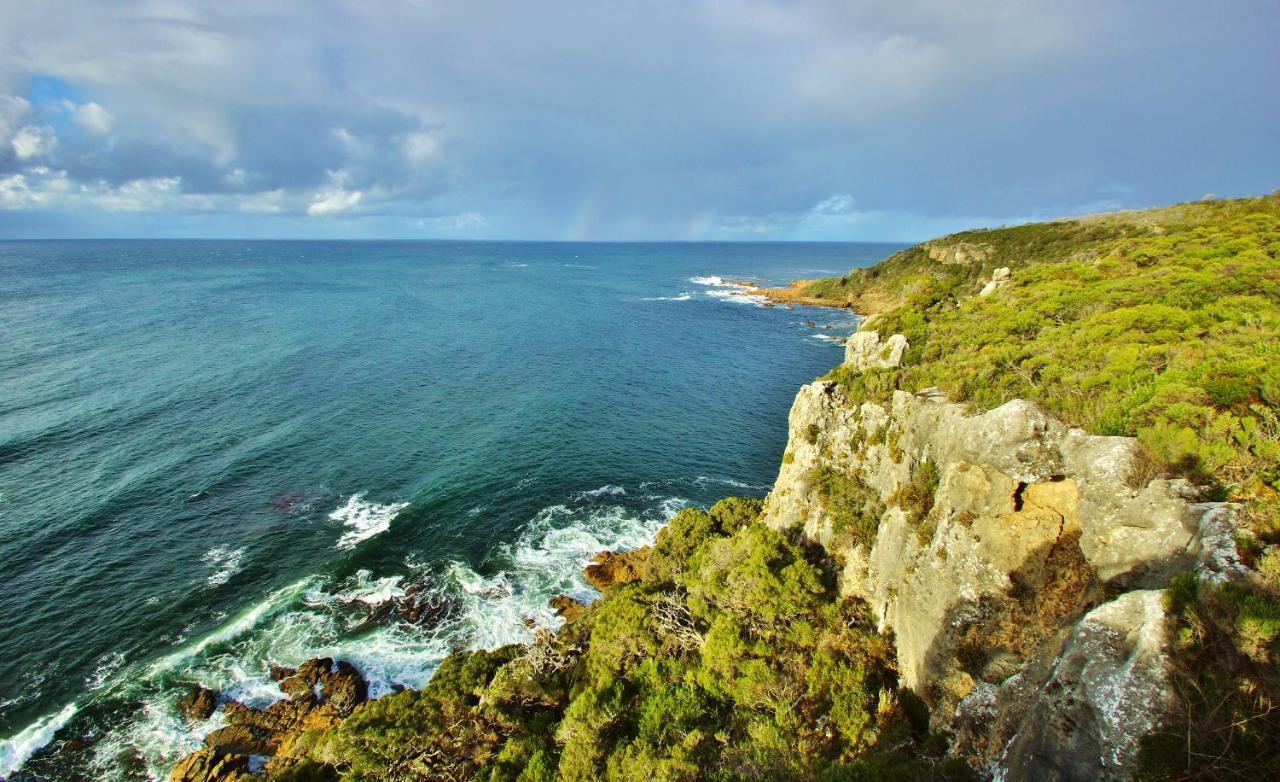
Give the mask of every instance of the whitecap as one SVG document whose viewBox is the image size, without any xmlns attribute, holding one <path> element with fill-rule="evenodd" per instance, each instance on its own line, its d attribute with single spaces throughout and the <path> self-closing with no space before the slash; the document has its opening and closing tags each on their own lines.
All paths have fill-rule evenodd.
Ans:
<svg viewBox="0 0 1280 782">
<path fill-rule="evenodd" d="M 48 715 L 39 719 L 10 738 L 0 741 L 0 775 L 7 775 L 19 769 L 31 756 L 51 742 L 58 730 L 65 726 L 78 709 L 75 703 L 71 703 L 55 714 Z"/>
<path fill-rule="evenodd" d="M 754 484 L 730 478 L 717 476 L 698 476 L 693 481 L 696 485 L 705 486 L 714 484 L 730 486 L 736 488 L 758 491 L 769 490 L 770 486 L 766 484 Z"/>
<path fill-rule="evenodd" d="M 572 494 L 571 498 L 576 501 L 603 497 L 608 496 L 622 496 L 627 493 L 624 487 L 610 484 L 595 489 L 579 491 Z"/>
<path fill-rule="evenodd" d="M 641 300 L 645 301 L 687 301 L 693 299 L 693 294 L 686 292 L 682 292 L 678 295 L 674 296 L 668 296 L 646 297 Z"/>
<path fill-rule="evenodd" d="M 335 546 L 340 550 L 352 549 L 359 543 L 387 531 L 391 522 L 400 511 L 407 507 L 409 503 L 398 503 L 382 504 L 364 501 L 362 492 L 349 497 L 346 503 L 329 514 L 329 520 L 342 522 L 349 530 L 341 535 Z"/>
<path fill-rule="evenodd" d="M 705 295 L 737 303 L 749 304 L 762 307 L 769 303 L 768 298 L 762 295 L 751 293 L 748 287 L 736 286 L 729 289 L 705 291 Z"/>
<path fill-rule="evenodd" d="M 811 338 L 837 345 L 844 345 L 847 338 L 825 334 L 811 334 L 810 337 Z"/>
<path fill-rule="evenodd" d="M 125 660 L 125 656 L 122 652 L 116 651 L 104 656 L 99 662 L 92 674 L 86 678 L 85 683 L 88 688 L 95 691 L 104 689 L 110 682 L 115 673 L 123 667 Z"/>
<path fill-rule="evenodd" d="M 245 552 L 244 548 L 234 549 L 224 545 L 220 545 L 212 548 L 203 555 L 202 561 L 216 569 L 206 580 L 207 587 L 212 588 L 225 584 L 237 573 L 242 569 L 241 561 Z"/>
</svg>

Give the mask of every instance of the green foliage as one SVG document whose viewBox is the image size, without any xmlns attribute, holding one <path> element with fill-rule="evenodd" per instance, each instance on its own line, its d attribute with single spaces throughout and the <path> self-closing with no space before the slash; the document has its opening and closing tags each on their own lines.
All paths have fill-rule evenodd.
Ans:
<svg viewBox="0 0 1280 782">
<path fill-rule="evenodd" d="M 725 535 L 731 535 L 757 519 L 763 508 L 764 500 L 760 498 L 729 497 L 720 500 L 711 506 L 708 512 L 717 525 L 719 533 Z"/>
<path fill-rule="evenodd" d="M 447 657 L 425 689 L 389 695 L 360 707 L 347 721 L 319 736 L 307 760 L 308 770 L 340 775 L 342 779 L 379 781 L 464 778 L 487 780 L 702 780 L 852 778 L 864 771 L 902 779 L 949 779 L 919 745 L 900 704 L 890 638 L 876 632 L 865 604 L 840 599 L 806 549 L 756 521 L 763 501 L 729 497 L 705 511 L 686 509 L 673 519 L 651 551 L 663 561 L 654 577 L 612 588 L 585 617 L 538 643 L 539 655 L 521 646 Z"/>
<path fill-rule="evenodd" d="M 869 550 L 874 545 L 879 523 L 884 507 L 880 501 L 878 493 L 855 476 L 824 466 L 815 471 L 813 479 L 827 517 L 830 521 L 835 542 L 829 548 L 836 550 L 843 548 L 841 544 L 846 536 L 854 544 L 860 545 Z"/>
<path fill-rule="evenodd" d="M 1062 420 L 1098 434 L 1137 436 L 1160 468 L 1202 484 L 1226 486 L 1234 499 L 1267 500 L 1280 489 L 1280 305 L 1280 197 L 1268 196 L 958 234 L 903 251 L 871 269 L 853 273 L 841 287 L 855 307 L 865 300 L 880 332 L 905 334 L 911 344 L 903 368 L 856 373 L 844 366 L 827 375 L 857 399 L 886 401 L 893 390 L 935 387 L 981 411 L 1016 398 L 1031 399 Z M 992 297 L 972 295 L 996 267 L 1013 268 L 1011 285 Z"/>
<path fill-rule="evenodd" d="M 1177 578 L 1166 592 L 1166 608 L 1170 616 L 1167 645 L 1172 658 L 1171 679 L 1179 701 L 1164 729 L 1143 740 L 1140 780 L 1207 779 L 1272 779 L 1280 777 L 1280 719 L 1275 714 L 1280 708 L 1280 594 L 1269 585 L 1253 585 L 1231 582 L 1215 586 L 1198 580 L 1190 572 Z"/>
<path fill-rule="evenodd" d="M 697 508 L 687 508 L 678 512 L 658 534 L 646 560 L 646 579 L 657 582 L 670 581 L 681 572 L 695 550 L 704 542 L 718 532 L 719 524 L 708 512 Z"/>
<path fill-rule="evenodd" d="M 934 525 L 926 523 L 933 508 L 940 477 L 936 465 L 928 460 L 915 465 L 908 481 L 898 488 L 889 501 L 903 510 L 908 521 L 914 526 L 921 545 L 927 545 L 933 534 Z"/>
</svg>

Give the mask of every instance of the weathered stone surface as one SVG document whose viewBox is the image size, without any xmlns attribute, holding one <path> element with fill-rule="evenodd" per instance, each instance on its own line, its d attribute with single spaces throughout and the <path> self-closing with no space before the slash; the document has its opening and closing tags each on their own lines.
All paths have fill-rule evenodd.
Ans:
<svg viewBox="0 0 1280 782">
<path fill-rule="evenodd" d="M 566 621 L 571 622 L 579 618 L 586 612 L 587 605 L 571 597 L 563 595 L 560 595 L 552 598 L 549 602 L 549 606 L 556 611 L 559 616 L 563 617 Z"/>
<path fill-rule="evenodd" d="M 994 269 L 991 279 L 985 283 L 983 287 L 978 294 L 979 297 L 986 297 L 1007 286 L 1010 284 L 1012 277 L 1010 268 L 1006 267 Z"/>
<path fill-rule="evenodd" d="M 170 782 L 245 782 L 254 778 L 249 772 L 249 758 L 244 755 L 233 755 L 225 754 L 209 749 L 202 749 L 184 757 L 171 771 L 169 778 Z"/>
<path fill-rule="evenodd" d="M 190 692 L 178 701 L 177 706 L 179 713 L 189 720 L 195 722 L 206 720 L 213 714 L 217 705 L 217 693 L 196 684 Z"/>
<path fill-rule="evenodd" d="M 1141 738 L 1155 728 L 1172 704 L 1167 682 L 1168 657 L 1163 647 L 1164 615 L 1161 590 L 1139 590 L 1126 593 L 1088 613 L 1075 627 L 1045 682 L 1032 692 L 1020 693 L 1029 703 L 999 764 L 1005 780 L 1040 780 L 1069 782 L 1099 780 L 1131 779 Z"/>
<path fill-rule="evenodd" d="M 882 341 L 876 331 L 860 331 L 850 336 L 846 342 L 845 363 L 860 371 L 872 368 L 892 368 L 900 365 L 902 357 L 909 345 L 906 338 L 900 334 L 893 335 Z"/>
<path fill-rule="evenodd" d="M 1151 616 L 1136 609 L 1094 608 L 1106 596 L 1154 594 L 1174 574 L 1196 566 L 1204 573 L 1233 573 L 1240 568 L 1232 543 L 1229 506 L 1198 503 L 1189 485 L 1151 475 L 1133 438 L 1095 436 L 1067 426 L 1027 401 L 1015 400 L 978 415 L 932 391 L 894 393 L 886 403 L 851 400 L 837 383 L 817 382 L 800 389 L 790 413 L 787 452 L 761 518 L 773 528 L 794 530 L 827 547 L 842 562 L 841 591 L 868 600 L 883 630 L 892 630 L 903 682 L 933 705 L 935 728 L 959 733 L 965 754 L 984 765 L 997 761 L 1017 727 L 1028 754 L 1046 746 L 1088 754 L 1090 716 L 1105 708 L 1102 685 L 1075 687 L 1076 711 L 1036 706 L 1042 687 L 1067 687 L 1073 650 L 1097 647 L 1104 626 L 1144 633 Z M 886 506 L 870 548 L 835 534 L 815 479 L 820 470 L 833 470 L 860 482 Z M 939 480 L 931 512 L 920 522 L 894 505 L 894 495 L 926 461 L 936 468 Z M 878 363 L 885 345 L 874 332 L 860 332 L 850 339 L 847 364 L 856 369 L 893 365 L 902 356 L 891 351 Z M 1112 677 L 1111 703 L 1131 703 L 1153 679 Z M 991 767 L 1013 779 L 1033 779 L 1046 769 L 1026 763 Z M 1098 744 L 1111 766 L 1079 765 L 1101 773 L 1124 766 L 1127 751 Z M 1034 707 L 1062 724 L 1023 722 Z M 1079 730 L 1062 732 L 1076 718 Z M 985 708 L 995 716 L 975 720 Z"/>
<path fill-rule="evenodd" d="M 272 666 L 271 674 L 288 697 L 261 709 L 252 707 L 233 701 L 226 704 L 221 712 L 226 724 L 204 737 L 206 748 L 183 759 L 172 772 L 171 779 L 186 782 L 215 782 L 241 779 L 233 774 L 244 772 L 248 780 L 248 755 L 282 759 L 281 769 L 294 754 L 295 741 L 305 732 L 326 729 L 337 724 L 368 698 L 367 683 L 351 663 L 328 658 L 317 658 L 305 662 L 296 669 Z"/>
<path fill-rule="evenodd" d="M 990 255 L 991 250 L 989 246 L 970 243 L 940 240 L 927 242 L 923 245 L 932 259 L 947 265 L 969 265 L 982 262 Z"/>
<path fill-rule="evenodd" d="M 609 551 L 600 552 L 593 560 L 593 564 L 587 566 L 583 571 L 586 579 L 593 588 L 602 591 L 610 586 L 630 583 L 642 579 L 644 562 L 648 554 L 648 546 L 640 549 L 621 553 Z"/>
</svg>

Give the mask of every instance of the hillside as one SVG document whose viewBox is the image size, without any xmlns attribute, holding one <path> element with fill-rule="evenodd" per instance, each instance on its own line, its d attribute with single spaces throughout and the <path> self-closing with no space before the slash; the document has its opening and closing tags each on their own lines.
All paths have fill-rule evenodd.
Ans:
<svg viewBox="0 0 1280 782">
<path fill-rule="evenodd" d="M 278 729 L 241 706 L 228 719 L 256 730 L 256 745 L 213 743 L 175 768 L 173 780 L 251 779 L 248 749 L 270 748 L 264 774 L 277 780 L 1032 779 L 1263 779 L 1280 775 L 1280 362 L 1280 197 L 1269 196 L 959 234 L 907 249 L 873 268 L 795 286 L 782 296 L 853 308 L 872 315 L 850 342 L 844 364 L 797 394 L 778 480 L 766 500 L 735 498 L 678 513 L 648 550 L 604 557 L 590 572 L 604 595 L 589 606 L 561 603 L 570 622 L 528 645 L 454 654 L 423 690 L 391 694 L 333 718 Z M 303 687 L 296 698 L 324 698 Z"/>
</svg>

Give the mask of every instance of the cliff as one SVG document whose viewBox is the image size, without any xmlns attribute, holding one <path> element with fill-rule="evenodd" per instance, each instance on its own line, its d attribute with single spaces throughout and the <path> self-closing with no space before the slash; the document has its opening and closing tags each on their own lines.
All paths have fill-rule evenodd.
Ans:
<svg viewBox="0 0 1280 782">
<path fill-rule="evenodd" d="M 734 498 L 677 513 L 648 549 L 596 557 L 588 574 L 602 596 L 588 605 L 555 600 L 568 621 L 557 632 L 539 631 L 534 644 L 450 655 L 423 690 L 399 692 L 332 713 L 328 695 L 303 692 L 264 714 L 232 708 L 234 727 L 174 770 L 174 780 L 242 779 L 256 766 L 270 779 L 435 780 L 932 779 L 936 780 L 1261 779 L 1280 776 L 1280 265 L 1280 198 L 1270 196 L 963 234 L 929 242 L 841 278 L 795 284 L 787 295 L 873 314 L 847 343 L 844 363 L 796 394 L 778 478 L 766 499 Z M 218 743 L 248 731 L 255 744 Z"/>
<path fill-rule="evenodd" d="M 883 404 L 852 397 L 835 381 L 819 381 L 801 389 L 791 410 L 787 452 L 761 521 L 778 530 L 799 530 L 840 562 L 840 591 L 868 602 L 882 631 L 891 632 L 903 683 L 930 703 L 934 730 L 957 736 L 953 749 L 1004 779 L 1120 779 L 1132 777 L 1140 740 L 1172 705 L 1163 642 L 1163 589 L 1173 577 L 1192 568 L 1213 579 L 1245 574 L 1235 554 L 1231 505 L 1193 501 L 1197 491 L 1184 480 L 1146 476 L 1144 456 L 1134 438 L 1092 435 L 1067 426 L 1020 399 L 977 415 L 935 393 L 895 391 Z M 861 332 L 849 341 L 845 366 L 853 371 L 896 368 L 907 345 L 900 334 L 881 343 L 877 332 Z M 861 516 L 868 517 L 870 533 L 859 533 Z"/>
</svg>

